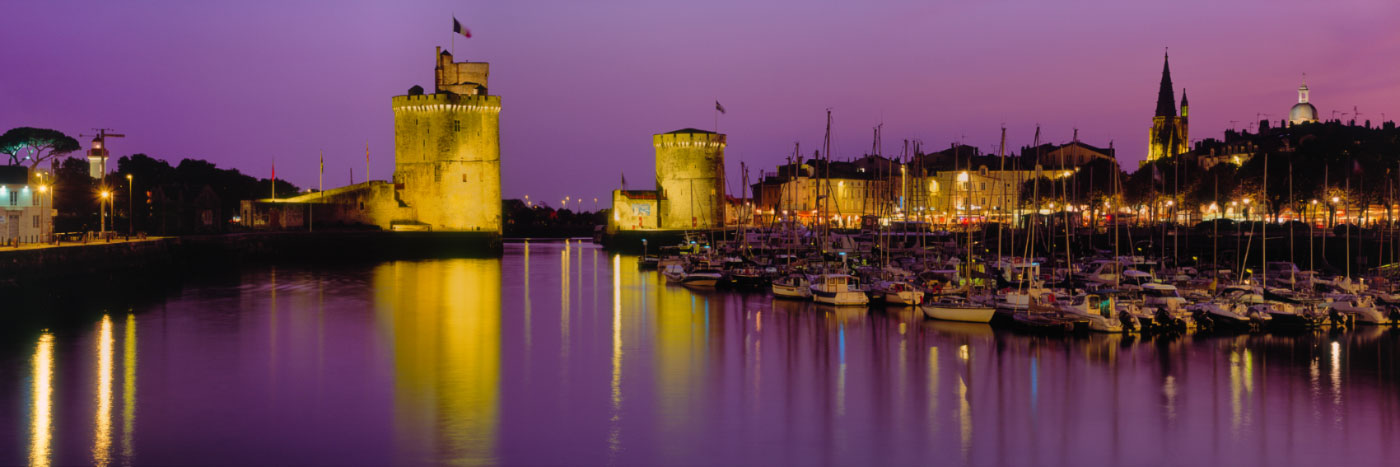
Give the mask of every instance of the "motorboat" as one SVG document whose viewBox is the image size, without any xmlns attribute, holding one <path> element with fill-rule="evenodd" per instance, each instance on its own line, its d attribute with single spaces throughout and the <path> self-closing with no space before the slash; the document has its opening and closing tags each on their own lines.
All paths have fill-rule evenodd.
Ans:
<svg viewBox="0 0 1400 467">
<path fill-rule="evenodd" d="M 820 275 L 810 287 L 812 297 L 815 302 L 840 306 L 862 306 L 869 304 L 869 299 L 866 293 L 859 289 L 858 282 L 854 277 L 847 274 L 829 273 Z"/>
<path fill-rule="evenodd" d="M 1332 294 L 1327 297 L 1332 300 L 1326 304 L 1330 309 L 1353 318 L 1357 324 L 1387 325 L 1396 323 L 1391 316 L 1383 312 L 1381 308 L 1376 305 L 1374 297 L 1366 295 L 1342 294 Z"/>
<path fill-rule="evenodd" d="M 1191 305 L 1188 309 L 1192 311 L 1197 322 L 1207 322 L 1212 329 L 1241 330 L 1252 330 L 1267 322 L 1270 317 L 1259 310 L 1250 310 L 1248 303 L 1226 300 L 1208 300 Z"/>
<path fill-rule="evenodd" d="M 1095 294 L 1074 296 L 1070 301 L 1058 303 L 1057 309 L 1065 316 L 1088 321 L 1090 330 L 1098 332 L 1119 333 L 1124 332 L 1124 325 L 1119 319 L 1111 298 Z"/>
<path fill-rule="evenodd" d="M 802 274 L 789 274 L 772 281 L 771 289 L 774 296 L 778 298 L 799 299 L 810 299 L 812 295 L 811 283 L 807 276 Z"/>
</svg>

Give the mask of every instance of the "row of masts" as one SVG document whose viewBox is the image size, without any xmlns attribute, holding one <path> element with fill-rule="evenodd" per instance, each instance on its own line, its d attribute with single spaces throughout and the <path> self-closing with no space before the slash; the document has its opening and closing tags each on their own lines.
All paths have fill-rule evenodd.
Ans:
<svg viewBox="0 0 1400 467">
<path fill-rule="evenodd" d="M 925 215 L 917 214 L 911 224 L 909 213 L 922 213 L 934 209 L 929 196 L 939 189 L 924 164 L 919 140 L 906 140 L 894 164 L 872 164 L 875 171 L 861 188 L 860 213 L 878 220 L 902 219 L 897 225 L 902 229 L 932 230 L 932 226 L 924 224 Z M 1037 164 L 1031 188 L 1032 211 L 1028 212 L 1018 189 L 1013 193 L 1009 180 L 996 177 L 991 196 L 999 201 L 993 214 L 981 218 L 997 222 L 996 257 L 999 262 L 1006 251 L 1017 252 L 1017 223 L 1025 236 L 1020 249 L 1020 258 L 1030 258 L 1038 251 L 1054 252 L 1057 243 L 1048 234 L 1041 239 L 1045 245 L 1036 249 L 1037 229 L 1042 223 L 1047 234 L 1055 229 L 1053 216 L 1043 216 L 1040 181 L 1045 179 L 1039 162 L 1043 160 L 1040 129 L 1037 125 L 1034 138 Z M 815 232 L 817 244 L 824 250 L 830 245 L 834 212 L 845 212 L 840 205 L 843 199 L 835 195 L 831 178 L 832 112 L 828 108 L 821 150 L 815 152 L 813 169 L 821 172 L 811 174 L 817 179 Z M 943 207 L 949 224 L 959 224 L 966 231 L 969 263 L 973 246 L 973 182 L 967 174 L 974 173 L 972 154 L 964 167 L 959 145 L 955 145 L 951 192 Z M 1158 223 L 1160 237 L 1158 257 L 1164 262 L 1170 257 L 1174 264 L 1181 264 L 1181 241 L 1180 202 L 1180 163 L 1173 157 L 1171 199 L 1164 204 L 1171 221 Z M 1112 231 L 1112 249 L 1116 257 L 1124 252 L 1120 230 L 1125 230 L 1129 245 L 1133 245 L 1132 229 L 1125 229 L 1119 217 L 1124 211 L 1121 171 L 1113 170 L 1110 188 L 1112 192 L 1105 203 L 1106 219 Z M 1048 187 L 1061 206 L 1064 260 L 1067 266 L 1073 263 L 1076 223 L 1084 223 L 1071 218 L 1072 189 L 1070 176 L 1060 176 L 1060 187 Z M 776 205 L 785 215 L 771 217 L 768 229 L 782 228 L 790 233 L 792 242 L 796 241 L 797 218 L 785 214 L 796 210 L 797 184 L 783 184 Z M 755 208 L 749 205 L 746 191 L 749 186 L 747 166 L 741 164 L 743 188 L 741 194 L 740 239 L 744 238 L 754 219 Z M 1217 176 L 1213 204 L 1217 213 L 1212 230 L 1211 264 L 1219 265 L 1219 220 L 1222 214 Z M 1234 272 L 1243 277 L 1248 271 L 1248 252 L 1252 250 L 1252 231 L 1247 244 L 1238 246 L 1242 234 L 1237 223 L 1235 252 L 1243 251 L 1245 256 L 1236 259 Z M 1006 148 L 1006 128 L 1002 127 L 997 153 L 999 175 L 1007 173 Z M 881 124 L 874 127 L 871 150 L 877 161 L 884 161 Z M 798 171 L 803 165 L 800 143 L 794 143 L 793 153 L 788 159 L 787 170 Z M 1025 187 L 1027 172 L 1019 166 L 1024 158 L 1016 157 L 1012 162 L 1016 187 Z M 1260 252 L 1267 252 L 1267 222 L 1260 222 Z M 887 224 L 877 220 L 874 228 L 883 235 L 877 238 L 877 244 L 886 245 Z M 1292 167 L 1290 163 L 1288 175 L 1288 205 L 1294 205 Z M 1295 261 L 1294 229 L 1289 228 L 1289 261 Z M 1264 154 L 1263 193 L 1268 194 L 1268 155 Z M 1348 222 L 1345 234 L 1346 257 L 1351 258 L 1351 228 Z M 1155 171 L 1152 180 L 1154 192 L 1166 192 L 1166 185 L 1158 186 L 1159 174 Z M 895 167 L 900 171 L 898 189 L 894 183 L 874 183 L 878 180 L 893 180 Z M 1059 171 L 1068 169 L 1065 151 L 1060 151 Z M 1266 194 L 1256 206 L 1267 214 L 1269 201 Z M 1313 242 L 1310 241 L 1308 268 L 1314 268 Z M 1393 221 L 1383 234 L 1389 239 L 1395 239 Z M 1267 253 L 1261 253 L 1258 262 L 1262 271 L 1268 260 Z M 1171 234 L 1171 255 L 1166 253 L 1168 230 Z M 1352 277 L 1351 261 L 1346 261 L 1346 277 Z M 1160 218 L 1155 212 L 1161 203 L 1153 203 L 1152 219 Z M 878 206 L 875 216 L 869 216 L 867 207 Z M 958 195 L 959 184 L 966 189 L 960 202 Z M 1391 262 L 1395 262 L 1396 248 L 1391 248 Z M 1313 223 L 1308 221 L 1309 235 L 1313 236 Z M 1328 186 L 1330 173 L 1324 175 L 1324 186 Z M 1346 190 L 1350 193 L 1350 177 L 1346 177 Z M 1077 128 L 1072 142 L 1078 147 Z M 795 179 L 800 175 L 790 172 L 789 177 Z M 1393 190 L 1387 188 L 1387 196 L 1393 195 Z"/>
</svg>

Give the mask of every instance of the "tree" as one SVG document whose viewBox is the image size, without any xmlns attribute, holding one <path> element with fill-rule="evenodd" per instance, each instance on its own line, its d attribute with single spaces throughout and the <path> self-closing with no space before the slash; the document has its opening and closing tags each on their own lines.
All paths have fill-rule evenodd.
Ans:
<svg viewBox="0 0 1400 467">
<path fill-rule="evenodd" d="M 0 136 L 0 152 L 9 156 L 9 165 L 18 165 L 25 160 L 29 161 L 30 169 L 35 168 L 44 161 L 54 157 L 64 155 L 79 150 L 80 146 L 76 139 L 56 130 L 27 127 L 20 127 L 9 130 Z"/>
</svg>

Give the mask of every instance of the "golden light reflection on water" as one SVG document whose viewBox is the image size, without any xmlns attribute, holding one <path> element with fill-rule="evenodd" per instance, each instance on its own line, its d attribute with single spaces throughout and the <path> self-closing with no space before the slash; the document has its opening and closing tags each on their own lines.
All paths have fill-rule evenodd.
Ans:
<svg viewBox="0 0 1400 467">
<path fill-rule="evenodd" d="M 111 431 L 113 344 L 113 334 L 111 316 L 104 315 L 100 324 L 97 346 L 97 407 L 95 418 L 94 440 L 92 454 L 94 465 L 103 466 L 110 464 Z"/>
<path fill-rule="evenodd" d="M 571 250 L 570 241 L 565 238 L 564 247 L 560 252 L 561 258 L 560 282 L 561 286 L 560 313 L 561 339 L 560 343 L 561 371 L 568 371 L 568 359 L 570 344 L 570 315 L 571 293 Z M 560 377 L 564 382 L 569 379 Z"/>
<path fill-rule="evenodd" d="M 609 440 L 609 448 L 612 456 L 620 450 L 620 429 L 622 396 L 621 392 L 622 362 L 623 355 L 622 342 L 621 255 L 614 254 L 612 265 L 613 286 L 612 291 L 613 313 L 612 336 L 611 414 Z"/>
<path fill-rule="evenodd" d="M 30 466 L 49 466 L 51 461 L 52 417 L 53 375 L 54 357 L 53 353 L 54 337 L 51 333 L 45 332 L 39 337 L 32 363 L 33 371 L 32 404 L 31 413 L 33 418 L 31 423 L 29 462 Z"/>
<path fill-rule="evenodd" d="M 379 326 L 392 336 L 394 370 L 396 442 L 402 450 L 433 453 L 434 459 L 453 464 L 478 465 L 498 463 L 495 450 L 499 426 L 501 362 L 501 268 L 499 259 L 458 259 L 454 260 L 388 263 L 375 269 L 373 282 Z"/>
<path fill-rule="evenodd" d="M 125 464 L 130 466 L 134 453 L 132 444 L 135 413 L 136 391 L 136 377 L 137 355 L 136 320 L 134 314 L 128 314 L 126 318 L 123 355 L 122 426 L 123 424 L 121 454 Z"/>
<path fill-rule="evenodd" d="M 931 426 L 931 434 L 936 435 L 940 425 L 937 421 L 938 399 L 939 366 L 938 357 L 938 347 L 929 347 L 929 352 L 928 359 L 929 363 L 928 374 L 928 412 L 927 419 Z"/>
</svg>

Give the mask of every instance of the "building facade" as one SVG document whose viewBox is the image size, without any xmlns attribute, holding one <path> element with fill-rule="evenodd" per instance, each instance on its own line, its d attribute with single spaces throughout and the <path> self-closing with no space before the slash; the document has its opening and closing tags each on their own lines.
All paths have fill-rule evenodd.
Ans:
<svg viewBox="0 0 1400 467">
<path fill-rule="evenodd" d="M 31 182 L 28 168 L 20 165 L 0 166 L 0 244 L 9 245 L 17 243 L 44 243 L 52 234 L 53 207 L 51 192 L 46 185 Z"/>
</svg>

